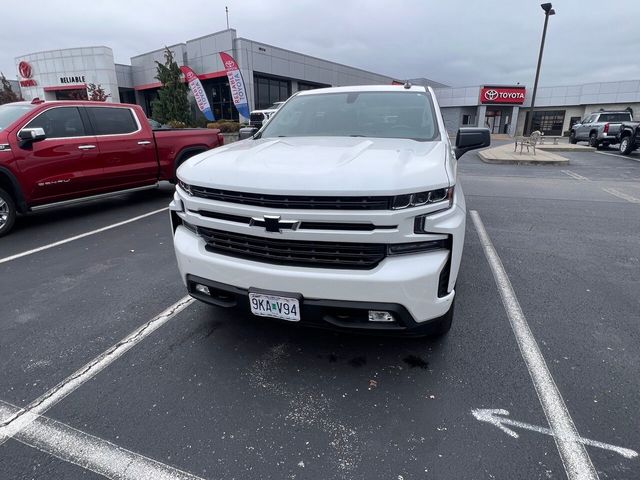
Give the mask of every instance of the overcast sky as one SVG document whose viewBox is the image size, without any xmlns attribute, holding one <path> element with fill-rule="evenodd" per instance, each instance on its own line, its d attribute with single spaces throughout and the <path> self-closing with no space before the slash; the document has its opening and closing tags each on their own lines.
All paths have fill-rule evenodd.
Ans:
<svg viewBox="0 0 640 480">
<path fill-rule="evenodd" d="M 225 29 L 224 5 L 229 5 L 230 25 L 240 36 L 398 78 L 425 77 L 454 86 L 500 83 L 532 85 L 544 18 L 539 0 L 395 0 L 391 1 L 359 0 L 43 0 L 31 0 L 26 4 L 11 2 L 2 9 L 2 27 L 0 33 L 0 68 L 8 78 L 17 78 L 14 58 L 22 54 L 53 49 L 100 45 L 112 47 L 117 63 L 130 63 L 131 56 Z M 603 1 L 599 0 L 557 0 L 553 2 L 557 14 L 550 18 L 540 85 L 561 85 L 598 81 L 640 79 L 640 0 Z"/>
</svg>

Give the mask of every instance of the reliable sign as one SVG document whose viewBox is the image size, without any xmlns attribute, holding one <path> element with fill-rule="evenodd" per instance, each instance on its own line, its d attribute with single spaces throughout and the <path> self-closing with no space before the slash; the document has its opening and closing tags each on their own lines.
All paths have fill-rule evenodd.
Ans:
<svg viewBox="0 0 640 480">
<path fill-rule="evenodd" d="M 525 87 L 494 87 L 486 86 L 481 88 L 480 93 L 480 104 L 516 104 L 520 105 L 524 103 L 525 95 L 526 91 Z"/>
</svg>

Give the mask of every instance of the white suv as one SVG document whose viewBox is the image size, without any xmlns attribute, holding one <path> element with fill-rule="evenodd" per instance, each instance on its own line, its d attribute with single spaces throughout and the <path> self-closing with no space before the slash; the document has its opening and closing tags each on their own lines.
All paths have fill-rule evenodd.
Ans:
<svg viewBox="0 0 640 480">
<path fill-rule="evenodd" d="M 176 193 L 170 206 L 176 256 L 182 278 L 193 298 L 222 307 L 235 307 L 257 315 L 310 325 L 351 329 L 443 335 L 451 326 L 456 282 L 464 242 L 466 210 L 462 189 L 456 177 L 456 158 L 468 150 L 489 145 L 489 132 L 485 129 L 462 129 L 458 133 L 456 150 L 450 142 L 432 89 L 407 85 L 344 87 L 302 91 L 290 98 L 253 138 L 194 156 L 179 167 Z"/>
</svg>

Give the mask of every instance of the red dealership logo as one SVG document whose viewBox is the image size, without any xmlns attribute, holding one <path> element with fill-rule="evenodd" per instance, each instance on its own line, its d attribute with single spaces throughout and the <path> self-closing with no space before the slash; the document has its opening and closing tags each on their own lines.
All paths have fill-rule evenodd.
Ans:
<svg viewBox="0 0 640 480">
<path fill-rule="evenodd" d="M 30 79 L 32 76 L 32 69 L 31 65 L 27 62 L 25 61 L 21 61 L 18 66 L 18 68 L 20 75 L 23 79 Z"/>
<path fill-rule="evenodd" d="M 21 79 L 19 83 L 21 87 L 29 87 L 36 86 L 36 81 L 32 79 L 33 71 L 31 66 L 28 62 L 24 61 L 20 61 L 18 65 L 18 69 Z"/>
<path fill-rule="evenodd" d="M 485 104 L 523 104 L 524 102 L 526 90 L 525 87 L 485 87 L 487 86 L 481 88 L 480 95 L 480 103 Z"/>
</svg>

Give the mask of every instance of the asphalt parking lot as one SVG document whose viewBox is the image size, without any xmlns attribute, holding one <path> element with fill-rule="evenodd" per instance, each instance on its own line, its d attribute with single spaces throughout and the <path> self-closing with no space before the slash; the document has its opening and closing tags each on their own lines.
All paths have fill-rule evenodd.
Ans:
<svg viewBox="0 0 640 480">
<path fill-rule="evenodd" d="M 569 167 L 488 165 L 469 152 L 459 162 L 469 215 L 453 328 L 448 337 L 440 341 L 344 335 L 243 317 L 188 300 L 177 271 L 166 209 L 172 186 L 19 218 L 15 231 L 0 241 L 0 364 L 0 479 L 172 478 L 235 479 L 563 479 L 572 465 L 560 457 L 562 440 L 549 435 L 556 413 L 541 399 L 536 367 L 526 360 L 527 353 L 514 328 L 514 306 L 503 299 L 506 291 L 514 294 L 530 336 L 543 356 L 551 379 L 579 436 L 567 441 L 586 445 L 587 458 L 601 479 L 640 479 L 640 396 L 640 153 L 626 158 L 611 152 L 569 153 Z M 498 257 L 510 282 L 495 282 L 495 265 L 487 261 L 492 250 Z"/>
</svg>

